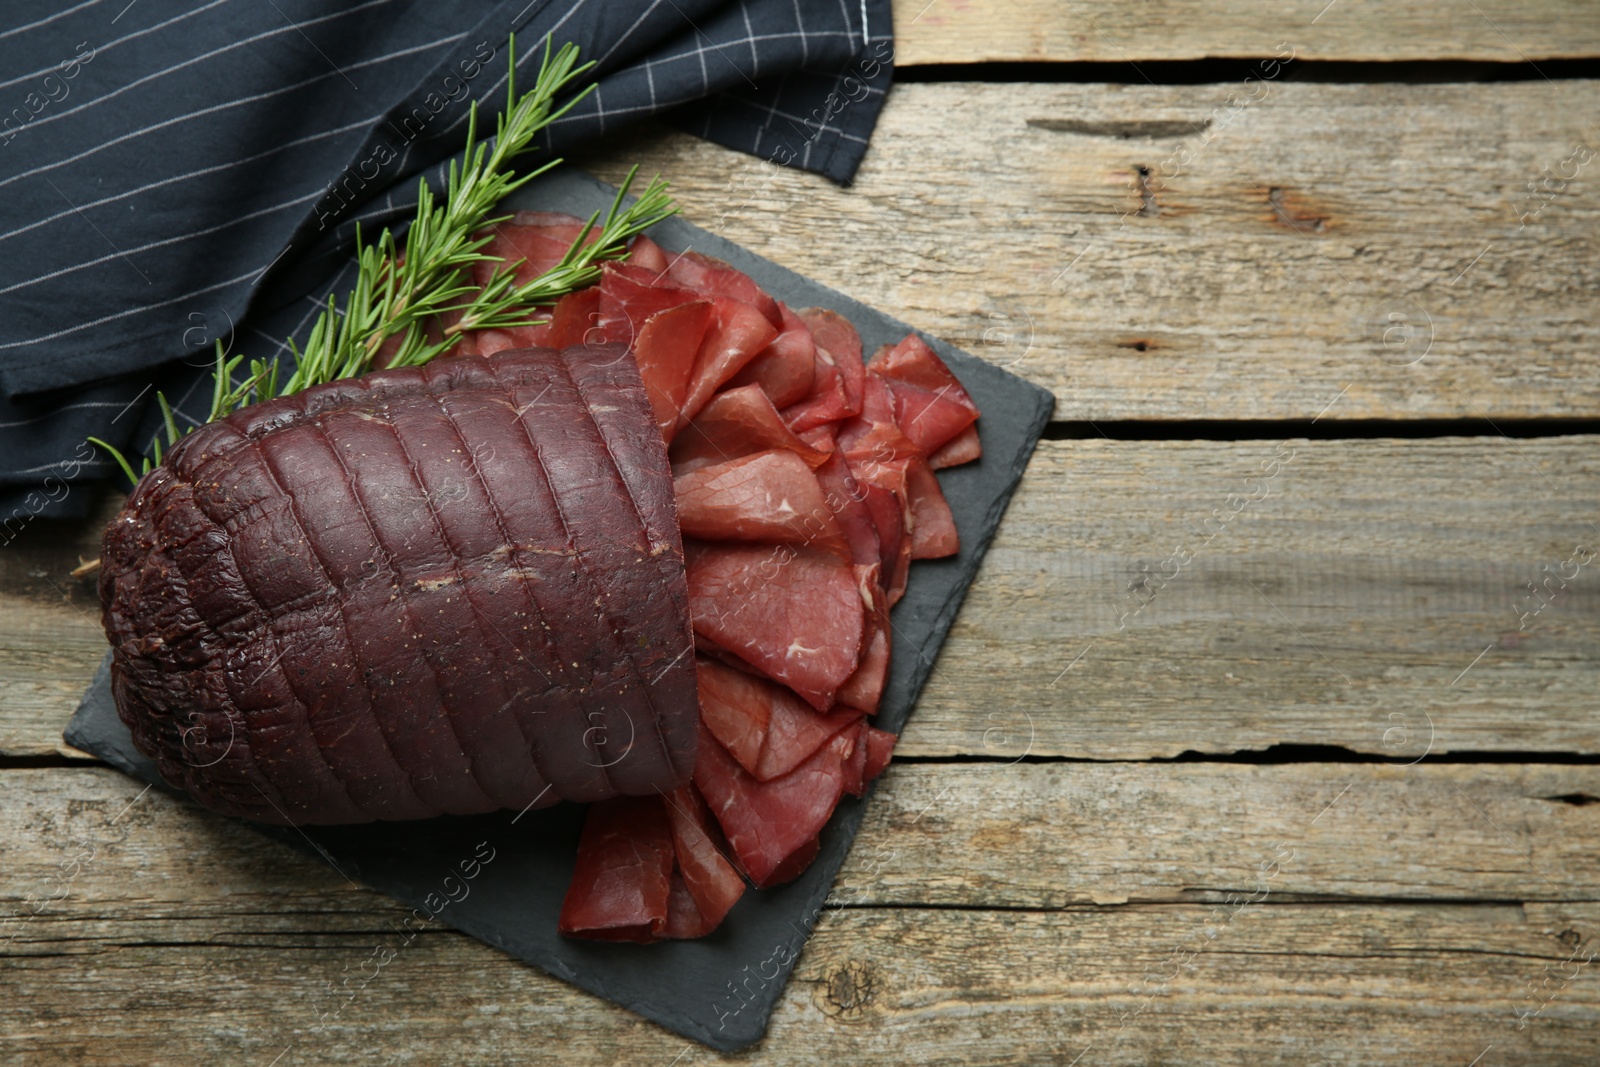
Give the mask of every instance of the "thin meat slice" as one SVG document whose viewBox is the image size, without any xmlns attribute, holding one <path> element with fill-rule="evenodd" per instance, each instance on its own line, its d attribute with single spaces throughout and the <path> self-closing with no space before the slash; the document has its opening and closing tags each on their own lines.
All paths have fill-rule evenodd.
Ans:
<svg viewBox="0 0 1600 1067">
<path fill-rule="evenodd" d="M 659 312 L 701 299 L 693 291 L 657 283 L 654 273 L 642 268 L 616 263 L 605 263 L 601 269 L 600 294 L 598 306 L 598 323 L 603 341 L 633 345 L 648 319 Z"/>
<path fill-rule="evenodd" d="M 689 387 L 689 377 L 712 318 L 712 306 L 704 301 L 694 301 L 656 312 L 643 322 L 633 350 L 658 427 L 667 440 L 680 419 Z"/>
<path fill-rule="evenodd" d="M 811 468 L 820 467 L 828 455 L 802 440 L 790 430 L 760 386 L 752 384 L 726 389 L 716 394 L 672 441 L 670 456 L 675 474 L 680 475 L 704 466 L 774 449 L 785 449 L 799 455 Z"/>
<path fill-rule="evenodd" d="M 959 549 L 959 538 L 952 513 L 932 469 L 925 460 L 915 459 L 907 462 L 906 469 L 907 496 L 912 515 L 911 536 L 911 559 L 941 558 L 955 554 Z"/>
<path fill-rule="evenodd" d="M 544 328 L 544 339 L 532 343 L 541 346 L 562 349 L 576 345 L 602 342 L 598 328 L 600 292 L 596 285 L 569 293 L 560 299 L 550 311 L 550 319 Z"/>
<path fill-rule="evenodd" d="M 836 694 L 840 703 L 860 710 L 869 715 L 876 713 L 886 680 L 891 648 L 891 629 L 887 613 L 888 599 L 880 580 L 881 566 L 875 563 L 867 567 L 857 566 L 857 573 L 864 598 L 871 598 L 867 615 L 867 634 L 863 643 L 863 652 L 856 670 Z"/>
<path fill-rule="evenodd" d="M 598 940 L 645 942 L 659 939 L 665 933 L 672 871 L 676 856 L 673 828 L 660 796 L 620 797 L 595 803 L 590 807 L 580 839 L 575 869 L 558 920 L 558 931 L 565 935 Z"/>
<path fill-rule="evenodd" d="M 930 466 L 936 470 L 955 466 L 980 459 L 983 452 L 977 426 L 973 425 L 957 435 L 928 457 Z"/>
<path fill-rule="evenodd" d="M 865 610 L 850 562 L 814 546 L 709 543 L 690 538 L 684 543 L 691 616 L 696 633 L 773 680 L 783 682 L 820 711 L 831 707 L 837 690 L 856 669 L 864 634 Z"/>
<path fill-rule="evenodd" d="M 838 370 L 849 414 L 858 414 L 861 410 L 865 371 L 862 356 L 862 344 L 858 333 L 849 320 L 833 311 L 821 308 L 800 309 L 796 314 L 810 328 L 816 346 L 831 357 L 831 361 Z"/>
<path fill-rule="evenodd" d="M 782 328 L 783 322 L 777 302 L 747 275 L 721 260 L 692 251 L 687 251 L 672 258 L 667 273 L 672 282 L 704 296 L 730 298 L 752 306 L 775 328 Z"/>
<path fill-rule="evenodd" d="M 709 732 L 702 732 L 695 781 L 743 868 L 758 888 L 765 888 L 797 875 L 815 855 L 817 837 L 841 798 L 844 782 L 843 754 L 837 744 L 824 745 L 792 772 L 768 782 L 759 782 L 736 763 Z"/>
<path fill-rule="evenodd" d="M 814 472 L 800 456 L 791 451 L 773 450 L 703 467 L 677 477 L 673 482 L 682 534 L 700 539 L 811 546 L 847 559 L 850 550 Z"/>
<path fill-rule="evenodd" d="M 957 379 L 932 349 L 917 335 L 909 334 L 898 344 L 877 354 L 868 368 L 869 373 L 887 382 L 895 399 L 895 417 L 900 429 L 929 456 L 970 426 L 979 416 L 978 408 Z"/>
<path fill-rule="evenodd" d="M 763 683 L 769 687 L 769 725 L 758 761 L 754 767 L 745 766 L 758 781 L 767 782 L 787 774 L 806 761 L 832 739 L 861 721 L 862 713 L 857 709 L 837 704 L 826 713 L 816 711 L 785 688 L 771 683 Z"/>
<path fill-rule="evenodd" d="M 700 677 L 702 723 L 745 771 L 764 782 L 791 771 L 842 730 L 861 719 L 861 711 L 839 707 L 827 713 L 817 712 L 786 687 L 703 657 L 696 662 Z"/>
<path fill-rule="evenodd" d="M 489 231 L 490 240 L 481 250 L 482 254 L 493 258 L 474 262 L 471 275 L 478 286 L 487 285 L 496 274 L 509 269 L 513 271 L 518 285 L 530 281 L 559 263 L 583 230 L 584 222 L 570 215 L 548 212 L 516 212 L 510 220 L 498 224 Z M 598 225 L 590 231 L 585 243 L 590 244 L 599 239 L 600 233 Z"/>
<path fill-rule="evenodd" d="M 745 366 L 774 339 L 778 330 L 748 303 L 718 296 L 713 302 L 714 313 L 698 354 L 690 380 L 685 403 L 676 426 L 681 429 L 693 419 L 716 391 Z"/>
<path fill-rule="evenodd" d="M 717 926 L 704 917 L 680 870 L 674 866 L 670 880 L 667 917 L 662 934 L 662 939 L 695 939 L 711 933 Z"/>
<path fill-rule="evenodd" d="M 834 452 L 817 468 L 816 477 L 825 494 L 825 498 L 850 546 L 852 562 L 859 565 L 875 563 L 880 559 L 881 545 L 879 535 L 865 501 L 872 488 L 854 477 L 844 459 Z"/>
<path fill-rule="evenodd" d="M 699 937 L 717 928 L 745 890 L 745 882 L 733 865 L 723 854 L 717 840 L 720 835 L 703 800 L 691 784 L 661 795 L 669 818 L 676 859 L 672 891 L 669 895 L 668 923 L 664 932 L 667 937 L 686 938 Z M 679 886 L 683 888 L 684 899 L 675 892 Z"/>
<path fill-rule="evenodd" d="M 816 347 L 807 324 L 780 302 L 781 330 L 777 337 L 742 370 L 728 381 L 731 387 L 757 384 L 777 407 L 784 407 L 802 400 L 810 392 L 816 376 Z"/>
<path fill-rule="evenodd" d="M 875 528 L 880 548 L 881 578 L 890 607 L 902 597 L 908 579 L 912 550 L 911 528 L 912 518 L 906 486 L 906 461 L 879 463 L 861 457 L 849 465 L 859 484 L 864 487 L 862 502 Z"/>
<path fill-rule="evenodd" d="M 803 309 L 795 314 L 811 329 L 816 352 L 813 383 L 810 391 L 803 399 L 783 409 L 784 418 L 797 433 L 849 418 L 861 412 L 865 374 L 861 359 L 860 340 L 853 327 L 840 316 L 818 309 Z"/>
<path fill-rule="evenodd" d="M 867 725 L 863 732 L 866 748 L 866 756 L 865 777 L 868 782 L 875 780 L 889 765 L 898 735 Z"/>
<path fill-rule="evenodd" d="M 655 273 L 658 277 L 666 273 L 669 265 L 669 256 L 662 248 L 647 236 L 639 235 L 633 241 L 627 261 L 630 265 Z"/>
<path fill-rule="evenodd" d="M 888 387 L 894 398 L 896 423 L 904 434 L 927 456 L 931 456 L 964 431 L 971 428 L 977 417 L 975 410 L 961 404 L 944 393 L 932 392 L 905 383 L 889 382 Z"/>
<path fill-rule="evenodd" d="M 696 662 L 702 723 L 745 769 L 753 774 L 760 763 L 762 750 L 765 745 L 772 713 L 774 684 L 706 657 L 698 657 Z"/>
<path fill-rule="evenodd" d="M 865 774 L 867 749 L 863 736 L 867 724 L 862 719 L 846 736 L 851 747 L 848 755 L 843 762 L 844 780 L 842 788 L 844 792 L 857 797 L 863 796 L 867 779 Z"/>
</svg>

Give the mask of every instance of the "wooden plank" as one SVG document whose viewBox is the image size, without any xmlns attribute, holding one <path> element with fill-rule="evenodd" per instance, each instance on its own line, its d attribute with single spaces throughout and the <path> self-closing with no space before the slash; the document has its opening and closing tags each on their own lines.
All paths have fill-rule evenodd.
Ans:
<svg viewBox="0 0 1600 1067">
<path fill-rule="evenodd" d="M 614 181 L 635 161 L 670 178 L 688 218 L 794 269 L 827 282 L 1056 391 L 1058 419 L 1498 418 L 1600 415 L 1600 323 L 1593 314 L 1593 279 L 1600 270 L 1600 194 L 1591 180 L 1600 134 L 1590 123 L 1596 82 L 1366 85 L 1258 82 L 1250 87 L 910 83 L 894 89 L 856 184 L 849 190 L 676 133 L 632 136 L 584 162 Z"/>
<path fill-rule="evenodd" d="M 1194 60 L 1225 56 L 1266 57 L 1288 40 L 1308 59 L 1370 61 L 1465 59 L 1511 62 L 1557 58 L 1582 58 L 1600 54 L 1600 14 L 1593 5 L 1576 0 L 1530 5 L 1507 0 L 1477 0 L 1469 5 L 1415 2 L 1377 5 L 1321 0 L 1289 5 L 1262 0 L 1229 3 L 1161 0 L 1133 5 L 1097 0 L 1065 4 L 1047 0 L 992 0 L 979 4 L 955 0 L 896 0 L 894 7 L 896 58 L 901 66 L 944 63 Z"/>
<path fill-rule="evenodd" d="M 1265 748 L 1280 743 L 1336 745 L 1405 762 L 1428 753 L 1495 750 L 1600 752 L 1600 724 L 1592 713 L 1600 661 L 1600 582 L 1577 546 L 1600 546 L 1600 438 L 1578 436 L 1512 441 L 1500 438 L 1207 442 L 1043 442 L 939 659 L 901 746 L 905 755 L 1065 756 L 1125 760 Z M 79 548 L 55 531 L 0 555 L 0 735 L 8 755 L 58 752 L 62 728 L 104 649 L 94 618 L 93 586 L 66 578 Z"/>
<path fill-rule="evenodd" d="M 894 764 L 869 804 L 864 826 L 833 894 L 838 906 L 1046 909 L 1086 904 L 1222 903 L 1231 897 L 1301 903 L 1321 900 L 1600 901 L 1600 767 L 1566 765 L 1305 763 L 1290 765 L 1190 763 L 908 764 Z M 297 912 L 354 913 L 370 895 L 317 862 L 182 800 L 103 767 L 0 771 L 6 885 L 0 888 L 1 937 L 34 922 L 70 918 L 91 902 L 95 922 L 223 922 L 239 911 L 274 912 L 274 901 L 293 894 Z M 70 857 L 80 860 L 71 878 L 60 874 Z"/>
<path fill-rule="evenodd" d="M 1600 689 L 1600 465 L 1594 436 L 1518 440 L 1490 438 L 1209 442 L 1047 441 L 1036 454 L 907 728 L 905 751 L 926 754 L 972 753 L 986 743 L 997 757 L 1030 753 L 1108 759 L 1261 749 L 1281 743 L 1334 745 L 1406 762 L 1430 753 L 1494 750 L 1600 752 L 1593 694 Z"/>
<path fill-rule="evenodd" d="M 59 736 L 107 648 L 99 620 L 100 610 L 93 577 L 73 578 L 70 573 L 82 560 L 98 556 L 101 531 L 117 510 L 122 494 L 105 489 L 98 495 L 92 516 L 82 521 L 36 519 L 21 528 L 13 527 L 0 551 L 0 755 L 73 754 Z"/>
<path fill-rule="evenodd" d="M 1117 783 L 1110 767 L 900 767 L 891 771 L 851 862 L 854 874 L 820 918 L 766 1040 L 745 1062 L 1114 1063 L 1181 1062 L 1469 1062 L 1493 1044 L 1496 1063 L 1583 1062 L 1600 1018 L 1600 986 L 1588 961 L 1600 947 L 1600 906 L 1592 901 L 1523 902 L 1524 892 L 1496 900 L 1512 866 L 1530 889 L 1527 865 L 1462 819 L 1441 791 L 1457 785 L 1552 875 L 1593 884 L 1594 808 L 1528 801 L 1527 790 L 1593 788 L 1594 768 L 1418 767 L 1403 774 L 1384 767 L 1234 768 L 1214 823 L 1196 826 L 1193 801 L 1158 802 L 1196 767 L 1137 767 L 1144 780 Z M 81 769 L 0 772 L 7 914 L 37 910 L 6 924 L 0 992 L 9 1006 L 0 1027 L 12 1062 L 347 1062 L 372 1064 L 487 1061 L 559 1043 L 563 1063 L 710 1062 L 712 1054 L 459 935 L 432 929 L 407 943 L 394 930 L 403 910 L 292 851 L 105 770 Z M 1136 801 L 1103 817 L 1132 820 L 1159 872 L 1183 855 L 1208 891 L 1273 857 L 1280 831 L 1296 832 L 1294 852 L 1255 900 L 994 910 L 983 864 L 1070 866 L 1091 813 L 1078 803 Z M 1323 877 L 1312 865 L 1329 863 L 1422 893 L 1480 870 L 1481 902 L 1294 900 L 1276 888 Z M 925 877 L 974 868 L 965 906 L 926 907 L 907 902 L 946 892 L 861 872 L 885 844 L 919 852 Z M 738 1010 L 732 992 L 707 989 L 707 1014 Z M 1331 809 L 1321 795 L 1347 774 L 1357 780 Z M 942 831 L 905 823 L 919 804 Z M 942 805 L 981 790 L 992 806 Z M 375 975 L 369 961 L 385 947 L 395 954 Z M 1364 890 L 1354 879 L 1336 879 L 1331 891 Z M 1065 820 L 1053 842 L 1042 823 Z M 941 797 L 946 774 L 965 776 Z M 1565 835 L 1568 851 L 1543 853 Z"/>
</svg>

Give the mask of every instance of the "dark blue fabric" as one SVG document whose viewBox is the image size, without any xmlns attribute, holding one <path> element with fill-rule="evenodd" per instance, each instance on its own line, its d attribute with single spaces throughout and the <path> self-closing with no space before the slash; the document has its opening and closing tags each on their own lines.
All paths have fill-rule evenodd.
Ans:
<svg viewBox="0 0 1600 1067">
<path fill-rule="evenodd" d="M 184 0 L 89 0 L 0 22 L 0 545 L 34 517 L 82 515 L 92 495 L 72 487 L 113 474 L 111 463 L 81 444 L 91 434 L 138 452 L 154 430 L 156 390 L 179 402 L 181 421 L 204 416 L 213 343 L 220 338 L 235 352 L 269 358 L 309 327 L 318 299 L 348 283 L 351 240 L 357 223 L 368 235 L 412 216 L 419 177 L 438 190 L 449 161 L 463 146 L 469 101 L 480 100 L 480 136 L 491 131 L 506 94 L 508 35 L 517 33 L 519 85 L 530 85 L 545 35 L 578 44 L 600 87 L 550 130 L 543 149 L 558 152 L 652 115 L 719 143 L 847 182 L 859 164 L 889 85 L 890 0 L 515 0 Z"/>
</svg>

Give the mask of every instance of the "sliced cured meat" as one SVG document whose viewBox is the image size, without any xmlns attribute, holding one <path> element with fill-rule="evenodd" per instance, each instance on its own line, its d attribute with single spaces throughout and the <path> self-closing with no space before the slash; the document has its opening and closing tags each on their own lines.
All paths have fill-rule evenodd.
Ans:
<svg viewBox="0 0 1600 1067">
<path fill-rule="evenodd" d="M 713 303 L 714 313 L 691 374 L 686 400 L 678 421 L 680 428 L 692 420 L 716 391 L 747 364 L 773 340 L 778 331 L 761 314 L 747 303 L 718 296 Z"/>
<path fill-rule="evenodd" d="M 866 728 L 865 721 L 860 721 L 847 734 L 851 749 L 842 764 L 844 777 L 842 786 L 843 792 L 858 797 L 863 796 L 867 780 L 865 776 L 867 749 L 862 733 Z"/>
<path fill-rule="evenodd" d="M 983 452 L 977 427 L 973 425 L 957 435 L 928 457 L 930 466 L 936 470 L 955 466 L 980 459 Z"/>
<path fill-rule="evenodd" d="M 667 917 L 661 939 L 692 939 L 704 936 L 712 932 L 717 924 L 709 922 L 701 912 L 697 902 L 689 890 L 681 871 L 675 867 L 670 877 Z"/>
<path fill-rule="evenodd" d="M 838 689 L 856 669 L 864 633 L 865 610 L 850 562 L 814 546 L 711 543 L 686 538 L 685 554 L 691 616 L 697 633 L 774 680 L 781 681 L 819 710 L 830 708 Z"/>
<path fill-rule="evenodd" d="M 838 446 L 835 424 L 828 423 L 803 431 L 797 432 L 796 436 L 810 447 L 820 452 L 827 453 L 836 451 Z"/>
<path fill-rule="evenodd" d="M 929 457 L 969 427 L 979 417 L 977 407 L 960 383 L 928 345 L 913 333 L 898 344 L 877 354 L 868 368 L 869 373 L 887 382 L 895 401 L 895 420 L 903 433 Z"/>
<path fill-rule="evenodd" d="M 670 823 L 676 859 L 674 886 L 683 885 L 689 901 L 670 897 L 666 936 L 685 938 L 699 937 L 715 929 L 745 891 L 746 885 L 739 873 L 724 855 L 718 839 L 722 836 L 697 790 L 690 784 L 662 795 Z"/>
<path fill-rule="evenodd" d="M 703 732 L 695 781 L 746 873 L 758 888 L 765 888 L 796 876 L 815 855 L 816 839 L 841 797 L 845 778 L 841 751 L 838 745 L 826 744 L 791 772 L 768 782 L 760 782 L 738 765 L 709 732 Z"/>
<path fill-rule="evenodd" d="M 867 567 L 857 566 L 859 583 L 865 597 L 871 597 L 867 615 L 867 632 L 860 661 L 856 670 L 837 693 L 837 700 L 842 704 L 861 710 L 870 715 L 876 713 L 886 679 L 890 659 L 891 629 L 887 612 L 889 599 L 880 582 L 881 567 L 875 563 Z"/>
<path fill-rule="evenodd" d="M 785 774 L 803 762 L 832 737 L 861 718 L 861 712 L 853 708 L 838 707 L 826 713 L 816 711 L 784 686 L 702 657 L 699 664 L 703 724 L 744 769 L 762 782 Z"/>
<path fill-rule="evenodd" d="M 663 311 L 699 300 L 699 296 L 690 290 L 655 284 L 655 276 L 647 270 L 625 264 L 607 263 L 601 267 L 600 295 L 597 312 L 601 339 L 608 342 L 632 345 L 651 316 Z"/>
<path fill-rule="evenodd" d="M 673 283 L 705 296 L 730 298 L 752 306 L 775 328 L 782 328 L 783 320 L 776 301 L 745 274 L 720 260 L 690 250 L 671 258 L 667 273 Z"/>
<path fill-rule="evenodd" d="M 859 334 L 849 320 L 833 311 L 821 308 L 800 309 L 796 314 L 810 329 L 817 348 L 828 355 L 839 374 L 848 414 L 853 415 L 861 411 L 865 371 Z"/>
<path fill-rule="evenodd" d="M 845 765 L 846 778 L 843 791 L 858 797 L 864 796 L 866 785 L 875 780 L 889 764 L 897 735 L 877 729 L 862 721 L 854 737 L 855 747 Z"/>
<path fill-rule="evenodd" d="M 816 476 L 825 494 L 825 498 L 849 544 L 852 562 L 859 564 L 878 563 L 881 547 L 879 535 L 865 501 L 871 487 L 855 478 L 843 458 L 836 453 L 829 455 L 817 469 Z"/>
<path fill-rule="evenodd" d="M 808 545 L 848 559 L 849 548 L 814 472 L 797 453 L 786 450 L 772 450 L 700 468 L 677 477 L 674 482 L 680 528 L 685 536 L 709 540 Z"/>
<path fill-rule="evenodd" d="M 880 578 L 887 593 L 889 607 L 898 602 L 905 589 L 912 557 L 912 544 L 909 529 L 912 519 L 906 485 L 906 461 L 874 463 L 868 460 L 859 459 L 850 465 L 853 473 L 859 468 L 867 473 L 856 479 L 863 505 L 875 528 L 880 551 L 879 560 L 882 568 Z"/>
<path fill-rule="evenodd" d="M 662 248 L 647 236 L 640 235 L 634 238 L 627 261 L 630 265 L 653 272 L 658 278 L 667 272 L 670 257 Z"/>
<path fill-rule="evenodd" d="M 689 377 L 712 319 L 713 308 L 706 301 L 693 301 L 656 312 L 644 321 L 632 350 L 663 439 L 669 440 L 682 415 L 690 383 Z"/>
<path fill-rule="evenodd" d="M 911 536 L 911 558 L 916 559 L 939 558 L 955 554 L 959 549 L 959 538 L 952 513 L 932 469 L 925 460 L 913 459 L 906 464 L 907 494 L 912 515 Z"/>
<path fill-rule="evenodd" d="M 774 684 L 702 656 L 697 662 L 697 669 L 702 723 L 735 759 L 749 772 L 755 773 L 765 745 L 772 712 Z"/>
<path fill-rule="evenodd" d="M 646 942 L 660 939 L 666 932 L 672 871 L 676 857 L 673 827 L 660 797 L 621 797 L 591 805 L 580 838 L 575 869 L 558 918 L 558 929 L 561 934 L 599 940 Z"/>
<path fill-rule="evenodd" d="M 781 330 L 777 337 L 742 370 L 728 381 L 732 388 L 756 383 L 777 407 L 784 407 L 802 400 L 810 392 L 816 376 L 816 347 L 809 327 L 785 305 L 779 303 Z"/>
<path fill-rule="evenodd" d="M 787 774 L 806 761 L 825 744 L 861 720 L 862 714 L 858 709 L 836 705 L 826 713 L 816 711 L 785 688 L 771 683 L 765 683 L 770 689 L 770 706 L 769 725 L 759 758 L 755 766 L 746 768 L 758 781 L 767 782 Z"/>
<path fill-rule="evenodd" d="M 571 346 L 602 342 L 598 328 L 600 291 L 597 286 L 590 287 L 570 293 L 560 299 L 551 310 L 549 322 L 544 326 L 544 338 L 532 341 L 530 345 L 563 349 Z"/>
<path fill-rule="evenodd" d="M 509 220 L 496 224 L 489 233 L 490 239 L 480 253 L 492 258 L 475 262 L 472 267 L 472 278 L 478 286 L 487 285 L 496 273 L 509 269 L 513 270 L 518 285 L 531 281 L 560 262 L 584 228 L 584 221 L 565 214 L 544 212 L 517 212 Z M 590 231 L 585 243 L 590 245 L 601 236 L 598 225 Z"/>
<path fill-rule="evenodd" d="M 754 384 L 720 391 L 672 441 L 670 455 L 675 474 L 680 475 L 707 465 L 775 449 L 786 449 L 798 455 L 811 467 L 819 467 L 828 456 L 802 440 L 789 429 L 763 390 Z"/>
<path fill-rule="evenodd" d="M 784 418 L 798 433 L 854 416 L 860 412 L 865 375 L 862 363 L 859 338 L 848 322 L 830 312 L 814 309 L 804 309 L 795 313 L 811 329 L 816 350 L 814 378 L 810 392 L 801 400 L 783 409 Z"/>
<path fill-rule="evenodd" d="M 863 732 L 867 754 L 865 770 L 865 777 L 868 782 L 875 780 L 889 765 L 898 735 L 867 725 Z"/>
<path fill-rule="evenodd" d="M 870 372 L 884 379 L 916 386 L 927 391 L 946 395 L 959 404 L 970 409 L 976 419 L 977 408 L 964 388 L 942 360 L 920 337 L 913 333 L 908 335 L 896 345 L 876 353 L 869 366 Z"/>
</svg>

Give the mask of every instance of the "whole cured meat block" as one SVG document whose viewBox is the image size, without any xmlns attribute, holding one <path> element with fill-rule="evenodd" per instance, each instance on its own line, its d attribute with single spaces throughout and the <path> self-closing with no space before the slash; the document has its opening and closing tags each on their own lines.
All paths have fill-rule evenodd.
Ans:
<svg viewBox="0 0 1600 1067">
<path fill-rule="evenodd" d="M 119 713 L 166 778 L 212 809 L 269 822 L 330 823 L 413 818 L 650 793 L 683 785 L 694 766 L 698 717 L 685 570 L 666 453 L 634 362 L 623 347 L 597 346 L 446 360 L 332 383 L 250 407 L 188 435 L 136 488 L 106 533 L 99 581 Z"/>
</svg>

